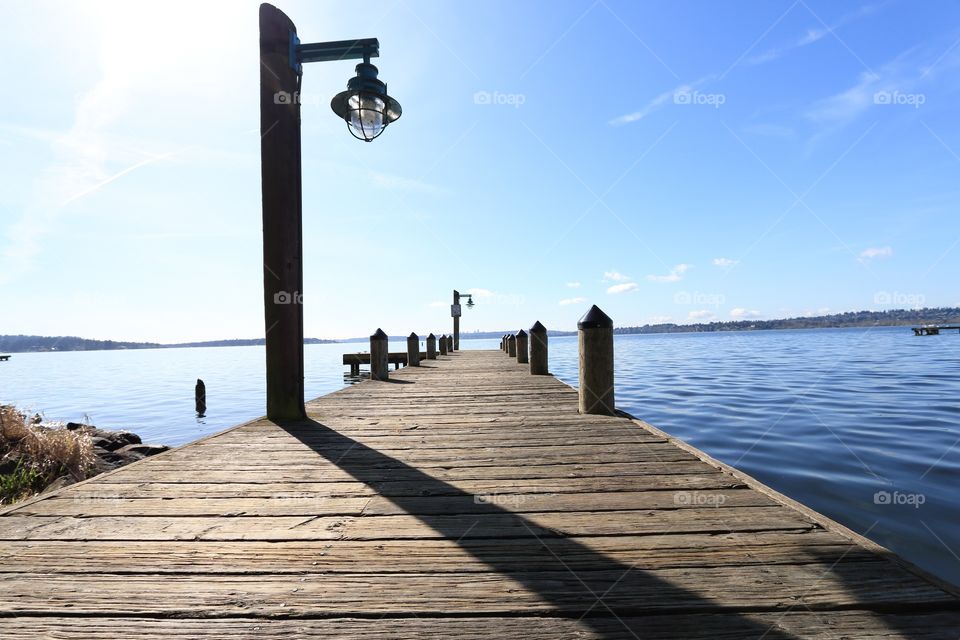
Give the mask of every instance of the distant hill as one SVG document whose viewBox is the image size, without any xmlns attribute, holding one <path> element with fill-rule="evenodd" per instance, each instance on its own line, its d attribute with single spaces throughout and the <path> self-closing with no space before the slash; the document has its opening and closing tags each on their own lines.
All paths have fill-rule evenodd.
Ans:
<svg viewBox="0 0 960 640">
<path fill-rule="evenodd" d="M 167 344 L 147 342 L 124 342 L 108 340 L 92 340 L 71 336 L 51 337 L 28 335 L 0 335 L 0 352 L 12 353 L 33 352 L 150 349 L 204 347 L 252 346 L 264 344 L 264 338 L 248 339 L 237 339 Z M 312 338 L 306 338 L 304 344 L 321 344 L 334 343 L 338 341 Z"/>
<path fill-rule="evenodd" d="M 680 325 L 672 323 L 614 328 L 614 332 L 622 334 L 739 331 L 789 329 L 830 328 L 840 328 L 934 324 L 960 324 L 960 308 L 954 307 L 943 308 L 903 309 L 880 311 L 860 311 L 809 317 L 798 317 L 785 319 L 726 321 Z"/>
</svg>

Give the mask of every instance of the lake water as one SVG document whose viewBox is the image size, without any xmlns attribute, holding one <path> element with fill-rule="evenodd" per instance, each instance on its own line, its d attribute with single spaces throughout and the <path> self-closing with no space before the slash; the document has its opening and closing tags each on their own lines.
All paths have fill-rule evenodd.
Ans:
<svg viewBox="0 0 960 640">
<path fill-rule="evenodd" d="M 897 552 L 926 569 L 960 585 L 960 334 L 917 338 L 906 328 L 857 329 L 617 336 L 616 343 L 616 406 L 686 441 Z M 43 413 L 48 420 L 83 420 L 107 428 L 127 428 L 141 434 L 145 441 L 178 445 L 263 414 L 263 347 L 14 354 L 10 362 L 0 363 L 0 400 Z M 334 391 L 351 382 L 340 362 L 342 353 L 365 348 L 356 344 L 306 345 L 305 385 L 308 399 Z M 550 370 L 572 386 L 577 384 L 576 337 L 563 337 L 550 340 Z M 208 413 L 205 419 L 194 418 L 193 395 L 196 377 L 206 382 Z M 461 348 L 497 348 L 499 340 L 463 340 Z M 405 343 L 397 341 L 390 350 L 405 351 Z"/>
</svg>

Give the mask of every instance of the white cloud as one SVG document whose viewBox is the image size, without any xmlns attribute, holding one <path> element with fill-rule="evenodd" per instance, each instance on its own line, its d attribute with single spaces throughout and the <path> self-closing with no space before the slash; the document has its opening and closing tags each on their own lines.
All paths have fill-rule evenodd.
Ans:
<svg viewBox="0 0 960 640">
<path fill-rule="evenodd" d="M 565 285 L 569 288 L 579 288 L 581 287 L 581 283 L 579 282 L 569 282 Z"/>
<path fill-rule="evenodd" d="M 757 310 L 750 310 L 743 308 L 735 308 L 730 311 L 730 317 L 735 320 L 744 320 L 748 319 L 759 318 L 761 315 Z"/>
<path fill-rule="evenodd" d="M 615 118 L 607 123 L 612 126 L 617 126 L 634 122 L 642 119 L 651 113 L 674 101 L 674 97 L 679 94 L 687 94 L 691 93 L 698 87 L 706 82 L 715 78 L 715 75 L 710 75 L 693 82 L 680 85 L 671 90 L 665 91 L 655 97 L 638 110 Z"/>
<path fill-rule="evenodd" d="M 559 304 L 564 306 L 569 305 L 585 303 L 587 299 L 582 297 L 575 297 L 573 298 L 569 298 L 560 300 Z"/>
<path fill-rule="evenodd" d="M 622 282 L 631 280 L 630 276 L 625 275 L 617 271 L 608 271 L 604 273 L 603 281 L 606 282 L 612 281 L 615 282 Z"/>
<path fill-rule="evenodd" d="M 472 288 L 465 291 L 470 294 L 474 297 L 481 298 L 488 298 L 492 297 L 497 294 L 489 290 L 481 288 Z"/>
<path fill-rule="evenodd" d="M 856 11 L 845 15 L 832 25 L 826 26 L 818 21 L 819 26 L 808 28 L 806 32 L 792 42 L 782 46 L 769 49 L 759 54 L 750 57 L 744 60 L 745 65 L 759 65 L 779 58 L 786 53 L 795 49 L 801 48 L 817 42 L 825 37 L 833 31 L 849 23 L 871 14 L 879 7 L 888 3 L 882 2 L 877 4 L 860 6 Z"/>
<path fill-rule="evenodd" d="M 731 268 L 736 265 L 740 261 L 721 257 L 712 260 L 712 264 L 721 268 L 726 269 Z"/>
<path fill-rule="evenodd" d="M 637 284 L 633 282 L 628 282 L 610 286 L 607 290 L 607 294 L 618 294 L 627 292 L 632 291 L 637 289 Z"/>
<path fill-rule="evenodd" d="M 375 187 L 382 189 L 403 191 L 419 193 L 431 195 L 445 195 L 449 193 L 447 189 L 417 180 L 380 172 L 370 172 L 371 179 Z"/>
<path fill-rule="evenodd" d="M 888 246 L 883 247 L 871 247 L 864 250 L 860 253 L 858 259 L 862 262 L 868 262 L 875 259 L 882 259 L 890 257 L 892 254 L 892 248 Z"/>
<path fill-rule="evenodd" d="M 692 321 L 703 322 L 708 322 L 714 320 L 716 317 L 712 311 L 706 310 L 697 310 L 689 312 L 688 319 Z"/>
<path fill-rule="evenodd" d="M 681 263 L 672 268 L 668 275 L 648 275 L 647 278 L 650 281 L 663 283 L 676 282 L 682 279 L 683 276 L 693 265 Z"/>
</svg>

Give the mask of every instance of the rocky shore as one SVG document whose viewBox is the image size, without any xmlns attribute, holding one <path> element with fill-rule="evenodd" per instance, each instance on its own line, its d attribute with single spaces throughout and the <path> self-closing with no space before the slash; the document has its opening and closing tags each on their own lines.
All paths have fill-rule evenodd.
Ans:
<svg viewBox="0 0 960 640">
<path fill-rule="evenodd" d="M 0 504 L 7 504 L 32 495 L 58 489 L 167 450 L 165 445 L 145 444 L 137 434 L 126 430 L 109 430 L 82 423 L 45 424 L 39 414 L 30 418 L 10 406 L 0 406 L 0 495 Z"/>
</svg>

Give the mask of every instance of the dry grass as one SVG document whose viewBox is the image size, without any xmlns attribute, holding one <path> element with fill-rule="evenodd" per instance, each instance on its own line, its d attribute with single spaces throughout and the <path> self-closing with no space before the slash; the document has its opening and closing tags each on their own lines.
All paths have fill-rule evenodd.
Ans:
<svg viewBox="0 0 960 640">
<path fill-rule="evenodd" d="M 9 405 L 0 405 L 0 458 L 19 458 L 17 469 L 6 480 L 1 501 L 7 502 L 40 490 L 55 479 L 68 474 L 78 481 L 86 478 L 92 470 L 96 459 L 89 435 L 64 429 L 44 427 L 30 423 L 22 412 Z"/>
</svg>

